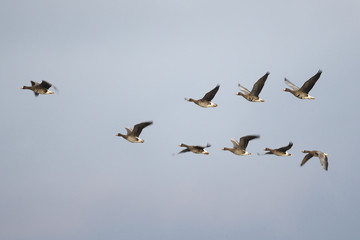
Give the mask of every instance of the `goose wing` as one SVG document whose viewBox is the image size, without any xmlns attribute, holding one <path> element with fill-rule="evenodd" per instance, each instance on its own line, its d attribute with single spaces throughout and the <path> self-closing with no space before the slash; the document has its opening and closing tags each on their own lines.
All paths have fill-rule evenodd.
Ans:
<svg viewBox="0 0 360 240">
<path fill-rule="evenodd" d="M 267 80 L 268 76 L 271 73 L 267 72 L 264 76 L 259 79 L 253 86 L 251 93 L 251 95 L 256 96 L 258 96 L 262 89 L 264 85 L 266 80 Z"/>
<path fill-rule="evenodd" d="M 42 81 L 39 85 L 44 88 L 47 89 L 48 89 L 53 85 L 48 82 L 44 80 L 42 80 Z"/>
<path fill-rule="evenodd" d="M 191 151 L 187 148 L 184 149 L 177 154 L 179 154 Z"/>
<path fill-rule="evenodd" d="M 143 129 L 148 126 L 152 124 L 154 122 L 150 121 L 147 121 L 149 122 L 143 122 L 135 125 L 133 129 L 133 131 L 132 131 L 135 136 L 139 136 Z"/>
<path fill-rule="evenodd" d="M 305 155 L 304 159 L 302 161 L 300 166 L 303 166 L 307 161 L 313 157 L 314 156 L 310 153 L 306 154 L 308 155 Z"/>
<path fill-rule="evenodd" d="M 127 132 L 127 135 L 129 135 L 133 134 L 133 132 L 130 128 L 126 127 L 125 128 Z"/>
<path fill-rule="evenodd" d="M 239 84 L 238 85 L 239 89 L 245 93 L 246 94 L 250 94 L 250 91 L 246 88 Z"/>
<path fill-rule="evenodd" d="M 259 135 L 249 135 L 247 136 L 241 137 L 239 143 L 239 147 L 244 150 L 247 148 L 249 141 L 260 137 Z"/>
<path fill-rule="evenodd" d="M 211 147 L 211 143 L 210 145 L 208 142 L 206 146 L 202 146 L 196 145 L 198 146 L 192 146 L 195 148 L 199 148 L 203 149 L 206 148 Z"/>
<path fill-rule="evenodd" d="M 278 151 L 285 152 L 290 149 L 293 145 L 292 141 L 291 143 L 290 141 L 288 145 L 277 149 Z"/>
<path fill-rule="evenodd" d="M 233 148 L 238 148 L 239 146 L 239 144 L 235 139 L 231 138 L 231 142 L 233 143 Z"/>
<path fill-rule="evenodd" d="M 320 161 L 321 164 L 325 170 L 328 170 L 328 159 L 326 155 L 324 154 L 326 153 L 320 152 L 318 150 L 318 154 Z"/>
<path fill-rule="evenodd" d="M 285 80 L 284 80 L 287 85 L 292 88 L 293 88 L 294 91 L 299 90 L 299 87 L 298 87 L 294 84 L 289 81 L 289 80 L 285 78 Z"/>
<path fill-rule="evenodd" d="M 217 85 L 216 87 L 207 93 L 206 93 L 202 99 L 209 101 L 210 101 L 214 98 L 216 94 L 219 89 L 220 85 Z"/>
<path fill-rule="evenodd" d="M 302 87 L 299 89 L 303 92 L 308 93 L 313 87 L 317 81 L 320 77 L 322 72 L 320 69 L 317 73 L 304 83 Z"/>
</svg>

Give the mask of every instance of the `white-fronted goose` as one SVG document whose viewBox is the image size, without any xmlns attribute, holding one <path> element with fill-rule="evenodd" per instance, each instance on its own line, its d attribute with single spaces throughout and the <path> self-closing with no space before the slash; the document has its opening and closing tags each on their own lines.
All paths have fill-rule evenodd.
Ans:
<svg viewBox="0 0 360 240">
<path fill-rule="evenodd" d="M 290 92 L 291 93 L 298 98 L 303 99 L 308 99 L 312 100 L 316 99 L 308 94 L 315 84 L 320 77 L 322 72 L 320 69 L 317 73 L 304 83 L 302 87 L 300 88 L 295 85 L 285 78 L 285 82 L 288 86 L 292 88 L 294 90 L 288 89 L 290 88 L 286 88 L 282 91 Z"/>
<path fill-rule="evenodd" d="M 177 154 L 188 152 L 190 151 L 197 154 L 203 154 L 207 155 L 210 153 L 206 151 L 205 148 L 210 147 L 212 146 L 209 144 L 208 144 L 205 146 L 199 146 L 197 145 L 193 146 L 187 145 L 182 143 L 182 144 L 179 145 L 179 147 L 185 147 L 185 149 L 184 149 Z"/>
<path fill-rule="evenodd" d="M 239 142 L 232 138 L 231 141 L 233 144 L 233 148 L 229 148 L 225 147 L 221 149 L 223 150 L 227 150 L 237 155 L 251 155 L 251 153 L 247 152 L 246 149 L 249 142 L 249 141 L 260 137 L 259 135 L 246 135 L 248 136 L 241 137 Z"/>
<path fill-rule="evenodd" d="M 211 102 L 211 101 L 214 97 L 219 89 L 220 85 L 217 85 L 216 87 L 204 95 L 204 97 L 200 99 L 196 100 L 195 100 L 191 98 L 185 98 L 186 101 L 193 102 L 198 105 L 204 108 L 215 107 L 219 106 L 218 105 L 214 103 Z"/>
<path fill-rule="evenodd" d="M 254 84 L 252 89 L 251 92 L 246 88 L 242 86 L 239 83 L 238 85 L 241 91 L 242 91 L 245 93 L 239 92 L 235 94 L 238 95 L 242 96 L 247 100 L 253 102 L 264 102 L 264 100 L 259 98 L 259 95 L 270 73 L 268 72 L 263 76 Z"/>
<path fill-rule="evenodd" d="M 300 166 L 303 166 L 310 158 L 314 157 L 318 157 L 323 168 L 327 171 L 328 169 L 328 154 L 325 153 L 320 151 L 314 150 L 312 151 L 306 150 L 301 151 L 304 153 L 307 153 L 302 161 Z"/>
<path fill-rule="evenodd" d="M 289 150 L 293 145 L 293 143 L 292 142 L 288 142 L 290 143 L 286 146 L 279 148 L 275 149 L 265 148 L 264 151 L 269 151 L 264 154 L 273 154 L 277 156 L 291 156 L 291 154 L 286 151 Z"/>
<path fill-rule="evenodd" d="M 132 131 L 130 128 L 126 127 L 127 134 L 126 135 L 120 134 L 122 133 L 117 133 L 116 136 L 120 136 L 129 141 L 129 142 L 136 143 L 142 143 L 145 141 L 141 139 L 140 140 L 139 136 L 143 129 L 148 126 L 152 124 L 153 122 L 151 121 L 147 121 L 149 122 L 143 122 L 135 125 Z"/>
<path fill-rule="evenodd" d="M 40 83 L 33 81 L 31 81 L 31 85 L 33 86 L 24 86 L 20 89 L 28 89 L 33 91 L 36 97 L 37 96 L 40 94 L 51 94 L 55 93 L 49 90 L 49 88 L 53 85 L 48 82 L 44 80 L 43 79 L 41 83 Z M 53 87 L 56 89 L 54 85 Z"/>
</svg>

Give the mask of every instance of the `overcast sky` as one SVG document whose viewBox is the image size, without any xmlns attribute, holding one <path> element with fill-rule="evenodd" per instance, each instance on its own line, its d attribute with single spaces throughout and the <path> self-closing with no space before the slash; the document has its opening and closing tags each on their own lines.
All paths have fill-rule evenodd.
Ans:
<svg viewBox="0 0 360 240">
<path fill-rule="evenodd" d="M 197 0 L 151 1 L 36 1 L 2 0 L 0 4 L 0 56 L 2 92 L 0 96 L 1 123 L 0 128 L 0 239 L 15 240 L 47 240 L 132 239 L 136 240 L 165 239 L 359 239 L 360 193 L 358 189 L 360 165 L 356 147 L 359 142 L 359 100 L 357 92 L 360 87 L 358 76 L 360 56 L 360 2 L 356 0 L 332 1 L 303 0 L 299 1 L 201 1 Z M 284 91 L 284 77 L 300 86 L 320 69 L 324 72 L 310 93 L 316 100 L 301 100 Z M 250 89 L 268 70 L 270 74 L 260 95 L 265 103 L 252 103 L 237 95 L 239 83 Z M 232 147 L 231 138 L 237 139 L 247 134 L 260 134 L 261 138 L 249 142 L 248 150 L 252 156 L 238 156 L 220 149 L 224 147 Z M 146 141 L 142 144 L 131 143 L 114 135 L 140 122 L 151 120 L 155 123 L 144 129 L 140 137 Z M 52 95 L 34 97 L 34 93 L 19 88 L 44 79 L 55 85 L 60 90 Z M 213 101 L 218 104 L 217 108 L 205 109 L 184 100 L 185 97 L 200 98 L 219 83 L 220 88 Z M 325 171 L 315 157 L 300 167 L 304 155 L 301 150 L 322 150 L 329 154 L 329 170 Z M 265 147 L 275 148 L 287 145 L 290 140 L 294 143 L 290 157 L 258 156 Z M 208 155 L 180 154 L 180 143 L 195 145 L 211 144 Z"/>
</svg>

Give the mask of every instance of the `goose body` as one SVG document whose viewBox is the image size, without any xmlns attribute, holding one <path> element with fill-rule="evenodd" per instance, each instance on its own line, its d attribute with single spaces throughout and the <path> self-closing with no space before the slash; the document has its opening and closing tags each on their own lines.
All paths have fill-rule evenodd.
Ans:
<svg viewBox="0 0 360 240">
<path fill-rule="evenodd" d="M 238 85 L 240 89 L 241 92 L 235 94 L 243 97 L 247 100 L 251 102 L 264 102 L 264 100 L 259 97 L 259 95 L 270 73 L 268 72 L 258 80 L 253 86 L 252 90 L 250 91 L 246 88 L 239 84 Z"/>
<path fill-rule="evenodd" d="M 307 153 L 302 161 L 300 166 L 303 166 L 310 158 L 314 157 L 318 157 L 320 159 L 320 163 L 325 170 L 327 171 L 328 169 L 328 154 L 325 153 L 320 151 L 314 150 L 310 151 L 308 150 L 304 150 L 301 152 L 306 153 Z"/>
<path fill-rule="evenodd" d="M 295 96 L 300 99 L 307 99 L 314 100 L 315 98 L 309 95 L 309 92 L 313 87 L 317 81 L 320 77 L 322 72 L 320 69 L 317 73 L 304 83 L 302 87 L 300 88 L 296 86 L 296 85 L 292 83 L 287 79 L 285 77 L 285 82 L 288 86 L 292 88 L 293 89 L 285 88 L 283 91 L 289 92 L 293 94 Z"/>
<path fill-rule="evenodd" d="M 49 90 L 49 88 L 53 85 L 48 82 L 44 80 L 40 83 L 33 81 L 29 81 L 31 82 L 31 86 L 24 86 L 20 89 L 25 89 L 32 90 L 34 92 L 35 96 L 38 96 L 40 94 L 51 94 L 55 93 Z"/>
<path fill-rule="evenodd" d="M 233 154 L 240 155 L 251 155 L 251 153 L 247 152 L 246 149 L 249 142 L 249 141 L 260 137 L 259 135 L 246 135 L 248 136 L 241 137 L 239 142 L 232 138 L 231 141 L 233 144 L 233 148 L 229 148 L 225 147 L 221 149 L 223 150 L 232 152 Z"/>
<path fill-rule="evenodd" d="M 286 151 L 289 150 L 293 145 L 293 143 L 292 142 L 288 142 L 290 143 L 286 146 L 279 148 L 275 149 L 265 148 L 264 151 L 269 151 L 264 154 L 273 154 L 277 156 L 291 156 L 291 154 Z"/>
<path fill-rule="evenodd" d="M 197 100 L 190 98 L 185 98 L 186 101 L 193 102 L 201 107 L 206 108 L 213 107 L 217 107 L 218 105 L 210 101 L 215 97 L 215 96 L 217 92 L 219 89 L 220 85 L 217 85 L 216 87 L 207 93 L 205 94 L 203 98 Z"/>
<path fill-rule="evenodd" d="M 184 149 L 177 154 L 188 152 L 192 152 L 196 154 L 203 154 L 207 155 L 210 153 L 204 149 L 212 146 L 209 144 L 205 145 L 207 146 L 203 146 L 193 145 L 195 146 L 187 145 L 182 143 L 182 144 L 179 145 L 179 147 L 185 147 L 185 149 Z"/>
<path fill-rule="evenodd" d="M 128 141 L 134 143 L 143 143 L 144 141 L 143 139 L 139 138 L 139 136 L 143 129 L 153 123 L 152 121 L 147 121 L 149 122 L 144 122 L 134 125 L 133 130 L 127 127 L 125 128 L 127 132 L 127 134 L 126 135 L 119 133 L 116 134 L 116 136 L 120 136 L 127 140 Z"/>
</svg>

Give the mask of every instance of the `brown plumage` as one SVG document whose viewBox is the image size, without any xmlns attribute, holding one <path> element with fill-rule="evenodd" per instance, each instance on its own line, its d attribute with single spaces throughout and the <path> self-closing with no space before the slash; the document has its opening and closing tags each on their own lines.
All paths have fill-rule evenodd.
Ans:
<svg viewBox="0 0 360 240">
<path fill-rule="evenodd" d="M 199 146 L 197 145 L 193 146 L 187 145 L 182 143 L 182 144 L 178 145 L 181 147 L 185 147 L 185 149 L 184 149 L 177 154 L 188 152 L 192 152 L 198 154 L 203 154 L 207 155 L 210 153 L 206 151 L 205 148 L 210 147 L 212 146 L 209 144 L 208 144 L 205 146 Z"/>
<path fill-rule="evenodd" d="M 142 143 L 145 141 L 141 139 L 140 140 L 139 136 L 143 129 L 148 126 L 154 123 L 151 121 L 147 121 L 149 122 L 144 122 L 134 125 L 133 130 L 129 129 L 131 128 L 126 127 L 127 134 L 126 135 L 119 133 L 116 134 L 116 136 L 120 136 L 132 143 Z"/>
<path fill-rule="evenodd" d="M 311 100 L 316 99 L 308 94 L 315 84 L 320 77 L 322 72 L 320 69 L 317 73 L 304 83 L 302 87 L 300 88 L 298 87 L 294 84 L 289 81 L 289 80 L 285 78 L 285 83 L 292 88 L 294 89 L 292 90 L 288 88 L 285 88 L 283 91 L 289 92 L 293 94 L 295 96 L 300 99 L 309 99 Z"/>
<path fill-rule="evenodd" d="M 286 146 L 279 148 L 275 149 L 265 148 L 264 151 L 269 151 L 264 154 L 273 154 L 277 156 L 291 156 L 291 154 L 286 151 L 289 150 L 293 145 L 293 143 L 292 142 L 288 142 L 290 143 Z"/>
<path fill-rule="evenodd" d="M 191 98 L 185 98 L 186 101 L 193 102 L 198 105 L 204 108 L 215 107 L 219 106 L 218 105 L 214 103 L 211 102 L 211 101 L 215 96 L 217 92 L 219 89 L 220 85 L 217 85 L 216 87 L 204 95 L 204 97 L 200 99 L 196 100 L 195 100 Z"/>
<path fill-rule="evenodd" d="M 253 102 L 264 102 L 264 100 L 259 98 L 259 95 L 270 73 L 268 72 L 263 76 L 254 84 L 252 89 L 251 92 L 247 89 L 239 84 L 238 85 L 241 91 L 242 91 L 245 93 L 239 92 L 235 95 L 239 95 L 242 96 L 247 100 Z"/>
<path fill-rule="evenodd" d="M 51 94 L 55 93 L 51 91 L 48 89 L 53 86 L 54 88 L 55 89 L 56 89 L 55 86 L 54 86 L 48 82 L 44 80 L 43 79 L 41 83 L 34 82 L 36 81 L 31 81 L 31 86 L 24 86 L 20 89 L 25 89 L 32 90 L 34 92 L 35 96 L 38 96 L 40 94 Z"/>
<path fill-rule="evenodd" d="M 261 137 L 258 135 L 249 135 L 241 137 L 239 142 L 232 138 L 231 141 L 233 144 L 233 148 L 229 148 L 225 147 L 221 149 L 224 150 L 226 150 L 231 152 L 237 155 L 251 155 L 251 153 L 247 152 L 246 149 L 248 145 L 249 141 Z"/>
<path fill-rule="evenodd" d="M 302 161 L 300 166 L 303 166 L 310 158 L 314 157 L 318 157 L 320 160 L 320 162 L 323 167 L 327 172 L 328 168 L 328 154 L 325 153 L 320 151 L 314 150 L 312 151 L 306 150 L 301 151 L 304 153 L 307 153 Z"/>
</svg>

